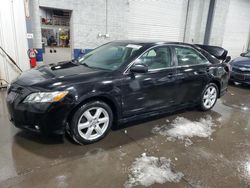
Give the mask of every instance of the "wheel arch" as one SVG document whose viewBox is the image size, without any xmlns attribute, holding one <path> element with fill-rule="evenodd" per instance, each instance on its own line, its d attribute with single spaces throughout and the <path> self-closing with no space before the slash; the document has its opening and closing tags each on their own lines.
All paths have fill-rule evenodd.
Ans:
<svg viewBox="0 0 250 188">
<path fill-rule="evenodd" d="M 220 81 L 216 80 L 213 80 L 209 83 L 214 83 L 218 88 L 218 98 L 220 98 L 221 86 L 221 85 Z"/>
<path fill-rule="evenodd" d="M 114 123 L 115 124 L 117 123 L 120 117 L 120 112 L 119 107 L 114 100 L 109 97 L 102 95 L 98 95 L 100 96 L 92 96 L 84 99 L 73 108 L 69 114 L 67 118 L 67 122 L 70 122 L 74 114 L 82 105 L 87 103 L 89 102 L 96 101 L 100 101 L 106 103 L 111 109 L 113 113 Z"/>
</svg>

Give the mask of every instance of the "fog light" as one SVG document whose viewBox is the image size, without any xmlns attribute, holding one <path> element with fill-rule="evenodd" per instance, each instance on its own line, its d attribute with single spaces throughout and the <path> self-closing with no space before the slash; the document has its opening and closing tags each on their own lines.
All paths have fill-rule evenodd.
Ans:
<svg viewBox="0 0 250 188">
<path fill-rule="evenodd" d="M 38 130 L 40 130 L 40 127 L 37 125 L 35 125 L 35 129 Z"/>
</svg>

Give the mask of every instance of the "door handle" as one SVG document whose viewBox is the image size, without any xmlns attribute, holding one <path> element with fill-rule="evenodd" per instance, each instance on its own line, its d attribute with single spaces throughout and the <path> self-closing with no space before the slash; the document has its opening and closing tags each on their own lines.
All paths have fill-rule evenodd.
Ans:
<svg viewBox="0 0 250 188">
<path fill-rule="evenodd" d="M 200 74 L 204 74 L 209 73 L 211 69 L 208 67 L 202 70 L 200 70 L 196 73 Z"/>
<path fill-rule="evenodd" d="M 172 73 L 170 73 L 166 76 L 169 78 L 173 78 L 174 74 Z"/>
</svg>

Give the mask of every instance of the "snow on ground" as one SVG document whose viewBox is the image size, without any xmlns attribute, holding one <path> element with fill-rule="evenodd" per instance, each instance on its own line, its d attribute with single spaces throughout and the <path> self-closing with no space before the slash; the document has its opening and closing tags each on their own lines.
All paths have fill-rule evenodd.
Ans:
<svg viewBox="0 0 250 188">
<path fill-rule="evenodd" d="M 239 164 L 238 170 L 239 174 L 239 175 L 243 180 L 248 182 L 249 184 L 250 182 L 250 159 L 245 160 L 247 161 L 241 161 Z"/>
<path fill-rule="evenodd" d="M 175 183 L 179 182 L 184 175 L 180 172 L 176 173 L 171 170 L 171 160 L 164 157 L 160 157 L 160 158 L 152 156 L 147 156 L 144 152 L 141 157 L 137 158 L 136 159 L 129 170 L 130 171 L 129 178 L 124 185 L 126 188 L 130 188 L 134 186 L 150 186 L 153 184 L 158 183 L 162 184 L 166 182 L 175 182 Z"/>
<path fill-rule="evenodd" d="M 248 162 L 243 163 L 243 167 L 245 172 L 245 177 L 248 179 L 250 179 L 250 160 L 246 161 Z"/>
<path fill-rule="evenodd" d="M 242 106 L 244 107 L 241 107 L 241 110 L 246 111 L 250 109 L 246 106 Z"/>
<path fill-rule="evenodd" d="M 250 161 L 248 161 L 247 163 L 246 161 L 245 167 L 246 173 L 249 179 L 250 179 L 249 176 L 250 178 Z"/>
<path fill-rule="evenodd" d="M 153 128 L 152 132 L 156 134 L 161 134 L 159 135 L 167 136 L 167 140 L 171 141 L 175 141 L 177 139 L 185 141 L 185 146 L 188 146 L 192 144 L 192 142 L 189 138 L 196 137 L 200 137 L 204 138 L 212 136 L 211 135 L 214 131 L 213 127 L 215 126 L 210 115 L 205 118 L 202 118 L 198 121 L 191 121 L 183 117 L 178 117 L 169 125 L 157 126 Z"/>
</svg>

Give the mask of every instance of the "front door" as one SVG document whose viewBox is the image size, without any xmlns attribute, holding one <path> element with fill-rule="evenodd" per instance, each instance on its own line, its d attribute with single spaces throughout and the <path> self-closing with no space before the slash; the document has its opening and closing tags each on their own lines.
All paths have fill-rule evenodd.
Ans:
<svg viewBox="0 0 250 188">
<path fill-rule="evenodd" d="M 171 50 L 168 46 L 160 46 L 147 51 L 136 61 L 144 64 L 148 66 L 148 73 L 129 73 L 123 78 L 122 83 L 123 90 L 124 92 L 122 97 L 123 107 L 124 116 L 129 116 L 161 109 L 172 106 L 174 104 L 174 100 L 176 93 L 176 89 L 175 80 L 176 70 L 173 64 L 173 60 Z"/>
</svg>

